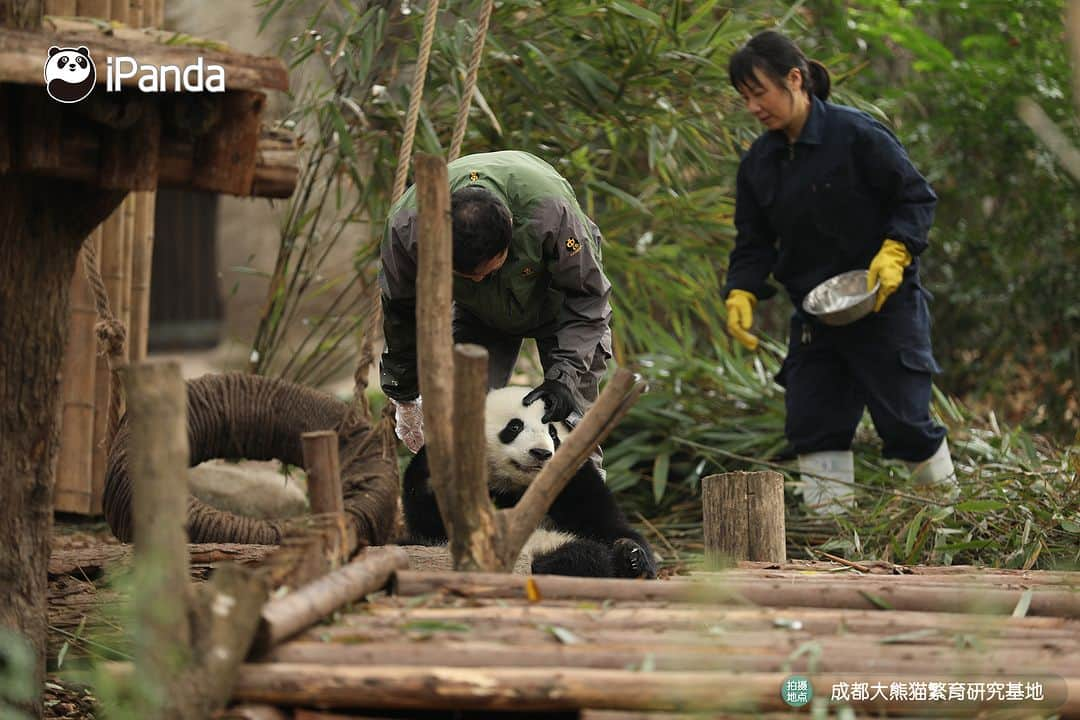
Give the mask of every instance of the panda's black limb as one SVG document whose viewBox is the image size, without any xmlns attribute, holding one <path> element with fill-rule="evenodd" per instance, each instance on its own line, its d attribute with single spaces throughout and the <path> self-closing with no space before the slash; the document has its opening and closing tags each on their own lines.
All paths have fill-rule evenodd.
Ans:
<svg viewBox="0 0 1080 720">
<path fill-rule="evenodd" d="M 614 577 L 615 573 L 612 550 L 597 541 L 579 538 L 562 545 L 553 551 L 536 555 L 532 558 L 531 570 L 533 574 L 545 574 L 590 577 Z"/>
<path fill-rule="evenodd" d="M 402 502 L 407 531 L 407 536 L 399 541 L 405 544 L 436 545 L 447 541 L 447 536 L 439 511 L 436 498 L 430 483 L 430 474 L 426 452 L 426 447 L 422 447 L 409 464 L 404 474 L 402 486 Z"/>
</svg>

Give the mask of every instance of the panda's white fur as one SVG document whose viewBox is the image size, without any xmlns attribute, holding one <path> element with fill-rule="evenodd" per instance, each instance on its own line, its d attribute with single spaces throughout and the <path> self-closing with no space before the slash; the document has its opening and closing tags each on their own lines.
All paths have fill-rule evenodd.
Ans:
<svg viewBox="0 0 1080 720">
<path fill-rule="evenodd" d="M 570 428 L 563 423 L 546 424 L 541 421 L 546 407 L 541 399 L 527 406 L 522 406 L 522 400 L 530 391 L 529 387 L 510 386 L 488 392 L 485 408 L 485 432 L 490 486 L 495 490 L 508 491 L 515 489 L 520 490 L 528 486 L 557 448 L 557 444 L 551 433 L 552 426 L 561 441 L 569 434 Z M 523 428 L 510 443 L 505 442 L 499 437 L 509 422 L 518 418 L 523 424 Z M 539 457 L 547 452 L 547 458 Z"/>
</svg>

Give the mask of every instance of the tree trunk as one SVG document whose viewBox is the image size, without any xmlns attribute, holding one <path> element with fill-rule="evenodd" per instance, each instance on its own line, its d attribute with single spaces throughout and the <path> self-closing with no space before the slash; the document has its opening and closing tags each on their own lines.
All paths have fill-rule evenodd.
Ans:
<svg viewBox="0 0 1080 720">
<path fill-rule="evenodd" d="M 120 192 L 101 193 L 71 182 L 34 180 L 6 174 L 0 177 L 0 286 L 0 414 L 0 588 L 0 625 L 22 633 L 37 652 L 39 681 L 43 678 L 45 658 L 47 565 L 49 556 L 55 464 L 59 445 L 60 372 L 67 337 L 69 289 L 81 243 L 96 223 L 123 198 Z M 40 714 L 40 699 L 33 708 Z"/>
</svg>

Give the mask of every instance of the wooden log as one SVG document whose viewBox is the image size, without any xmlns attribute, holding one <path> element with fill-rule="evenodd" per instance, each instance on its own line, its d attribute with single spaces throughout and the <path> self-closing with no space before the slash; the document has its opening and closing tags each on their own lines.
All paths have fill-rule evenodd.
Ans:
<svg viewBox="0 0 1080 720">
<path fill-rule="evenodd" d="M 131 356 L 130 331 L 131 325 L 132 269 L 135 217 L 135 199 L 133 193 L 129 193 L 122 204 L 123 212 L 122 237 L 123 241 L 121 263 L 123 279 L 120 288 L 119 306 L 117 313 L 118 318 L 123 325 L 127 334 L 120 362 L 129 363 Z"/>
<path fill-rule="evenodd" d="M 920 638 L 948 637 L 959 632 L 987 637 L 1050 643 L 1065 639 L 1080 642 L 1080 621 L 1051 617 L 994 617 L 911 611 L 879 611 L 814 608 L 744 608 L 685 605 L 670 607 L 647 605 L 606 607 L 581 607 L 577 601 L 555 601 L 545 597 L 542 603 L 514 604 L 501 598 L 496 608 L 486 603 L 475 607 L 386 607 L 382 603 L 369 607 L 364 615 L 343 615 L 342 622 L 344 626 L 370 628 L 381 622 L 393 623 L 413 621 L 456 624 L 482 625 L 486 623 L 518 624 L 543 623 L 563 625 L 569 628 L 641 628 L 694 629 L 721 627 L 730 632 L 756 632 L 780 629 L 817 635 L 842 634 L 845 630 L 865 636 L 897 636 L 918 629 Z"/>
<path fill-rule="evenodd" d="M 57 111 L 56 103 L 37 87 L 24 87 L 19 89 L 14 94 L 17 99 L 21 133 L 15 143 L 18 153 L 18 169 L 36 168 L 48 171 L 60 169 L 65 161 L 62 152 L 62 123 L 63 113 Z M 43 58 L 47 57 L 47 51 L 39 57 Z M 4 54 L 0 48 L 0 58 Z"/>
<path fill-rule="evenodd" d="M 505 519 L 506 536 L 499 546 L 503 568 L 512 568 L 522 548 L 569 480 L 613 428 L 618 419 L 638 397 L 643 387 L 636 387 L 633 373 L 621 367 L 606 385 L 597 400 L 529 486 L 517 504 L 512 508 L 499 512 Z"/>
<path fill-rule="evenodd" d="M 501 569 L 496 543 L 501 539 L 497 534 L 495 510 L 489 495 L 485 421 L 485 404 L 488 387 L 488 352 L 479 345 L 454 345 L 454 392 L 453 413 L 454 467 L 451 477 L 449 514 L 455 531 L 450 538 L 450 549 L 455 570 L 480 570 L 495 571 Z"/>
<path fill-rule="evenodd" d="M 711 672 L 649 673 L 582 668 L 457 668 L 442 666 L 418 668 L 403 666 L 351 667 L 287 664 L 244 665 L 237 680 L 236 699 L 293 706 L 316 704 L 324 708 L 377 707 L 419 710 L 424 709 L 548 711 L 586 708 L 626 710 L 711 711 L 715 710 L 770 711 L 789 709 L 777 691 L 788 675 L 784 673 L 735 673 Z M 933 712 L 937 715 L 970 716 L 979 710 L 980 703 L 951 703 L 890 700 L 881 695 L 878 699 L 850 702 L 857 712 Z M 813 684 L 823 694 L 837 684 L 866 683 L 868 687 L 881 683 L 925 683 L 928 679 L 926 672 L 914 675 L 814 674 Z M 1064 680 L 1048 677 L 1043 682 L 1049 701 L 1041 706 L 1047 711 L 1057 707 L 1064 717 L 1080 711 L 1080 679 L 1070 678 Z M 935 673 L 935 679 L 970 683 L 977 680 L 970 675 L 956 676 Z M 984 683 L 992 678 L 977 678 Z"/>
<path fill-rule="evenodd" d="M 131 303 L 129 333 L 129 354 L 132 362 L 142 362 L 147 356 L 148 348 L 150 287 L 154 238 L 154 218 L 156 193 L 151 191 L 135 193 L 136 211 L 132 251 L 131 274 Z"/>
<path fill-rule="evenodd" d="M 213 716 L 213 720 L 295 720 L 294 714 L 270 705 L 241 704 L 219 711 Z"/>
<path fill-rule="evenodd" d="M 71 575 L 81 578 L 86 577 L 93 579 L 99 576 L 107 569 L 119 569 L 131 563 L 133 551 L 131 545 L 107 545 L 103 546 L 65 550 L 53 550 L 47 570 L 50 576 Z M 188 544 L 190 565 L 203 565 L 230 562 L 259 564 L 279 546 L 231 544 Z"/>
<path fill-rule="evenodd" d="M 454 391 L 453 342 L 451 318 L 452 294 L 452 236 L 448 174 L 445 161 L 439 156 L 417 154 L 414 160 L 419 236 L 425 238 L 418 248 L 416 287 L 417 365 L 420 392 L 423 399 L 424 437 L 432 486 L 448 538 L 453 542 L 461 530 L 453 525 L 457 518 L 452 511 L 454 420 Z"/>
<path fill-rule="evenodd" d="M 110 0 L 110 10 L 109 19 L 116 22 L 128 24 L 129 12 L 129 0 Z"/>
<path fill-rule="evenodd" d="M 54 508 L 59 511 L 88 514 L 92 511 L 93 480 L 94 413 L 95 377 L 97 360 L 95 326 L 97 319 L 95 304 L 81 258 L 73 275 L 71 290 L 70 313 L 67 346 L 63 362 L 61 390 L 63 395 L 60 450 L 57 463 Z M 92 236 L 86 242 L 95 242 Z"/>
<path fill-rule="evenodd" d="M 97 183 L 102 188 L 136 190 L 154 190 L 158 185 L 159 159 L 162 131 L 159 104 L 151 99 L 125 100 L 130 104 L 136 103 L 134 112 L 139 116 L 133 125 L 117 129 L 105 128 L 101 129 L 100 152 L 100 169 Z"/>
<path fill-rule="evenodd" d="M 177 363 L 147 363 L 124 368 L 121 373 L 127 398 L 131 433 L 128 449 L 128 465 L 133 484 L 133 498 L 136 580 L 133 600 L 136 614 L 135 655 L 141 676 L 150 687 L 162 691 L 168 687 L 177 670 L 188 662 L 191 640 L 188 618 L 190 593 L 186 529 L 188 446 L 186 411 L 186 388 Z M 144 701 L 141 717 L 163 717 L 162 697 L 151 698 L 153 691 Z"/>
<path fill-rule="evenodd" d="M 222 102 L 221 119 L 213 128 L 196 140 L 194 156 L 195 165 L 201 169 L 193 179 L 195 188 L 238 195 L 248 195 L 253 184 L 260 127 L 260 118 L 266 99 L 265 94 L 255 91 L 227 92 Z"/>
<path fill-rule="evenodd" d="M 786 539 L 784 515 L 783 478 L 781 474 L 773 471 L 757 472 L 735 472 L 708 476 L 702 479 L 702 503 L 706 562 L 710 564 L 730 565 L 732 561 L 747 560 L 786 563 Z"/>
<path fill-rule="evenodd" d="M 55 16 L 73 16 L 77 14 L 77 0 L 46 0 L 45 5 L 45 14 Z"/>
<path fill-rule="evenodd" d="M 79 16 L 107 20 L 111 17 L 110 6 L 110 0 L 77 0 L 77 13 Z"/>
<path fill-rule="evenodd" d="M 15 131 L 10 114 L 12 105 L 12 89 L 7 86 L 0 85 L 0 175 L 8 173 L 14 165 L 15 151 Z"/>
<path fill-rule="evenodd" d="M 1061 652 L 1038 648 L 1012 649 L 1006 648 L 957 650 L 951 647 L 878 643 L 868 638 L 804 638 L 776 637 L 780 632 L 761 633 L 759 644 L 727 646 L 721 642 L 697 645 L 660 642 L 643 644 L 586 642 L 564 645 L 552 637 L 550 643 L 528 643 L 528 652 L 522 652 L 522 643 L 475 640 L 412 642 L 406 639 L 352 644 L 298 640 L 281 645 L 259 661 L 329 665 L 375 666 L 380 665 L 476 667 L 579 667 L 617 669 L 652 667 L 656 672 L 707 671 L 782 672 L 789 663 L 791 672 L 840 672 L 907 672 L 913 674 L 932 668 L 936 671 L 1007 674 L 1022 666 L 1029 673 L 1053 673 L 1071 677 L 1080 676 L 1080 660 L 1068 660 Z M 816 658 L 805 654 L 793 658 L 798 649 L 810 641 L 821 649 Z"/>
<path fill-rule="evenodd" d="M 591 600 L 647 600 L 679 602 L 755 604 L 765 606 L 820 607 L 867 609 L 923 610 L 962 613 L 1011 614 L 1026 591 L 905 587 L 872 582 L 836 584 L 823 580 L 810 580 L 796 584 L 773 580 L 766 582 L 736 580 L 712 585 L 690 586 L 684 583 L 646 582 L 634 580 L 536 576 L 532 579 L 544 598 Z M 525 598 L 527 577 L 482 573 L 418 573 L 403 570 L 395 575 L 394 592 L 402 596 L 439 593 L 479 598 L 494 597 Z M 1080 617 L 1080 593 L 1066 590 L 1034 590 L 1028 614 L 1071 618 Z"/>
<path fill-rule="evenodd" d="M 334 430 L 303 433 L 301 437 L 304 463 L 308 479 L 308 491 L 312 513 L 318 514 L 331 513 L 344 513 L 343 497 L 338 449 L 338 436 Z"/>
<path fill-rule="evenodd" d="M 255 158 L 254 176 L 250 188 L 239 194 L 265 197 L 288 197 L 294 189 L 298 175 L 296 146 L 294 137 L 282 131 L 262 129 L 260 133 L 258 149 Z M 19 168 L 29 174 L 59 177 L 93 183 L 98 180 L 101 140 L 91 128 L 71 128 L 60 141 L 67 163 L 58 167 L 31 167 Z M 203 169 L 195 163 L 191 142 L 173 138 L 163 138 L 159 149 L 158 168 L 158 186 L 188 188 L 199 184 L 205 186 L 211 182 L 205 178 L 196 182 Z M 219 191 L 230 192 L 235 189 L 231 180 Z"/>
<path fill-rule="evenodd" d="M 256 649 L 263 651 L 310 626 L 341 607 L 385 586 L 394 571 L 408 566 L 407 554 L 395 546 L 365 548 L 353 562 L 283 597 L 273 600 L 262 609 L 260 626 L 257 634 Z"/>
</svg>

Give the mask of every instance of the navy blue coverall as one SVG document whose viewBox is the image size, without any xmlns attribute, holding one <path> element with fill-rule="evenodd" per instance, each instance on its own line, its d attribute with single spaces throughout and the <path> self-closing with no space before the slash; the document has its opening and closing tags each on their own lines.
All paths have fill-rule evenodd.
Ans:
<svg viewBox="0 0 1080 720">
<path fill-rule="evenodd" d="M 862 111 L 812 98 L 809 115 L 797 141 L 790 145 L 782 130 L 762 133 L 743 158 L 738 171 L 735 222 L 738 235 L 729 262 L 725 296 L 734 288 L 751 292 L 761 300 L 776 292 L 766 281 L 770 273 L 786 289 L 796 309 L 791 320 L 788 353 L 777 379 L 786 389 L 786 436 L 797 454 L 848 449 L 865 407 L 884 443 L 883 456 L 917 462 L 927 459 L 940 447 L 946 430 L 930 418 L 931 374 L 941 371 L 932 354 L 927 295 L 919 280 L 919 255 L 925 249 L 937 198 L 928 183 L 913 166 L 901 144 L 889 130 Z M 849 325 L 838 327 L 822 325 L 800 309 L 804 296 L 819 283 L 846 270 L 866 269 L 886 238 L 904 243 L 913 258 L 897 291 L 887 299 L 881 310 Z"/>
</svg>

